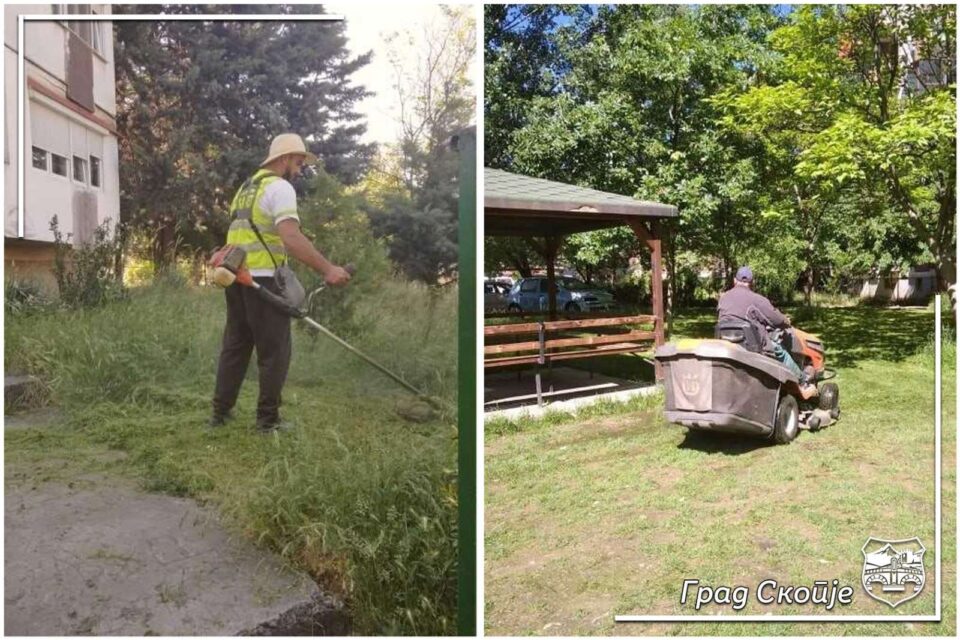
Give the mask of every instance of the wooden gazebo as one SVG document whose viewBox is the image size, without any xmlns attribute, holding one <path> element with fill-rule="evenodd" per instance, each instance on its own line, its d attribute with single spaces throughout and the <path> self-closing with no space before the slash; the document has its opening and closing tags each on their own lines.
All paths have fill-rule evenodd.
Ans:
<svg viewBox="0 0 960 640">
<path fill-rule="evenodd" d="M 484 181 L 484 211 L 485 235 L 544 239 L 540 246 L 546 263 L 548 286 L 548 320 L 532 323 L 489 326 L 485 328 L 485 368 L 535 362 L 542 365 L 549 360 L 638 350 L 638 343 L 651 338 L 656 347 L 664 343 L 664 312 L 661 261 L 660 219 L 678 216 L 677 208 L 671 205 L 638 200 L 627 196 L 485 168 Z M 572 234 L 627 224 L 651 252 L 652 316 L 557 320 L 555 261 L 563 238 Z M 653 332 L 632 331 L 627 333 L 587 338 L 550 339 L 550 333 L 592 327 L 636 324 L 642 321 L 653 324 Z M 538 341 L 523 341 L 512 344 L 488 344 L 504 337 L 525 333 L 538 335 Z M 658 366 L 657 379 L 661 378 Z"/>
</svg>

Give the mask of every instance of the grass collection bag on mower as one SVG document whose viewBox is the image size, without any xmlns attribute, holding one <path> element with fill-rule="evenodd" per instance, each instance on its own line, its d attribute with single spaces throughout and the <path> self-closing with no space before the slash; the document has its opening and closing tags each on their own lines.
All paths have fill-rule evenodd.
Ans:
<svg viewBox="0 0 960 640">
<path fill-rule="evenodd" d="M 658 347 L 654 358 L 664 366 L 665 417 L 669 421 L 692 429 L 767 437 L 782 445 L 791 442 L 801 429 L 815 430 L 828 426 L 839 417 L 839 392 L 836 384 L 827 381 L 833 374 L 823 366 L 823 347 L 815 336 L 796 330 L 788 349 L 801 366 L 812 372 L 820 394 L 805 401 L 800 392 L 800 380 L 790 369 L 775 359 L 742 346 L 744 335 L 717 328 L 718 339 L 685 339 Z"/>
</svg>

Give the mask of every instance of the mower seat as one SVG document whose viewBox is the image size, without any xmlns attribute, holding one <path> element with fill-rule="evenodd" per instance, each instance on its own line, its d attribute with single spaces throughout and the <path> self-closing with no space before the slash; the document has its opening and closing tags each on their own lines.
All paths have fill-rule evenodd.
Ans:
<svg viewBox="0 0 960 640">
<path fill-rule="evenodd" d="M 763 353 L 763 341 L 757 327 L 753 324 L 747 321 L 737 318 L 722 318 L 715 324 L 715 338 L 725 340 L 739 345 L 748 351 L 755 353 Z"/>
</svg>

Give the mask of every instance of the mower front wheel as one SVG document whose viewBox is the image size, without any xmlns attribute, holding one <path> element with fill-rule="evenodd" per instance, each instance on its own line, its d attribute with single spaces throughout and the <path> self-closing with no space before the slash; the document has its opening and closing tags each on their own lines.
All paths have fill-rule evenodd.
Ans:
<svg viewBox="0 0 960 640">
<path fill-rule="evenodd" d="M 786 394 L 781 397 L 777 408 L 776 417 L 773 434 L 774 441 L 779 444 L 788 444 L 796 438 L 799 428 L 799 409 L 797 401 L 793 396 Z"/>
<path fill-rule="evenodd" d="M 829 412 L 832 419 L 836 420 L 839 416 L 840 411 L 839 406 L 839 389 L 836 383 L 828 382 L 821 386 L 819 392 L 819 408 Z"/>
</svg>

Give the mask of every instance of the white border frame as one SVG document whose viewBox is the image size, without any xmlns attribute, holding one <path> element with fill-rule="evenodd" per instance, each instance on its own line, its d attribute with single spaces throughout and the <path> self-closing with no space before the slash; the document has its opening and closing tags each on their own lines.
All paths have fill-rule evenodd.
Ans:
<svg viewBox="0 0 960 640">
<path fill-rule="evenodd" d="M 941 545 L 942 516 L 941 511 L 941 405 L 942 401 L 941 378 L 941 294 L 935 294 L 935 544 L 936 563 L 935 568 L 935 613 L 931 615 L 767 615 L 760 614 L 740 615 L 685 614 L 675 615 L 614 615 L 614 623 L 661 622 L 696 622 L 700 623 L 723 622 L 942 622 Z M 958 590 L 958 601 L 960 601 L 960 590 Z"/>
<path fill-rule="evenodd" d="M 56 22 L 72 20 L 83 21 L 221 21 L 251 22 L 256 21 L 282 21 L 287 22 L 310 21 L 343 21 L 344 16 L 337 14 L 137 14 L 19 14 L 17 30 L 17 91 L 18 154 L 17 223 L 17 239 L 25 238 L 25 228 L 24 207 L 26 163 L 24 144 L 25 89 L 24 56 L 24 34 L 26 22 Z M 68 158 L 68 177 L 72 185 L 72 158 Z"/>
</svg>

